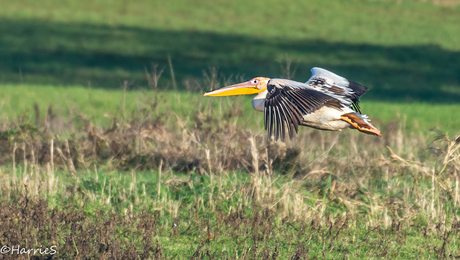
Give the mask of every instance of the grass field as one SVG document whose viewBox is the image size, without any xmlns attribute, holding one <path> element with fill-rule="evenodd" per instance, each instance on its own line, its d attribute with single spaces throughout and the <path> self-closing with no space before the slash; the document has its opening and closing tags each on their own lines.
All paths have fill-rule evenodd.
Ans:
<svg viewBox="0 0 460 260">
<path fill-rule="evenodd" d="M 27 248 L 56 246 L 58 252 L 52 259 L 454 259 L 460 258 L 460 137 L 459 103 L 460 97 L 460 5 L 435 4 L 425 1 L 290 1 L 237 1 L 219 2 L 207 0 L 142 1 L 0 0 L 0 239 L 0 247 L 18 245 Z M 369 87 L 370 91 L 362 99 L 362 109 L 382 132 L 382 138 L 365 135 L 357 131 L 325 132 L 302 127 L 296 139 L 284 143 L 267 140 L 263 125 L 263 114 L 252 110 L 251 97 L 203 98 L 202 92 L 255 76 L 282 77 L 306 81 L 313 66 L 323 67 Z M 30 259 L 31 254 L 21 254 L 16 259 Z M 0 259 L 11 259 L 11 255 L 1 252 Z M 49 259 L 47 255 L 35 255 L 36 259 Z"/>
<path fill-rule="evenodd" d="M 284 259 L 327 258 L 450 258 L 459 256 L 459 212 L 460 196 L 458 171 L 460 155 L 459 137 L 452 138 L 441 134 L 403 134 L 403 125 L 390 122 L 384 126 L 385 134 L 381 139 L 349 131 L 337 133 L 303 129 L 295 140 L 284 143 L 265 140 L 265 133 L 254 133 L 240 124 L 207 110 L 197 110 L 187 117 L 177 115 L 172 111 L 157 113 L 154 108 L 146 111 L 139 109 L 107 127 L 93 125 L 91 120 L 76 116 L 61 125 L 59 113 L 31 124 L 18 121 L 2 125 L 0 144 L 2 207 L 2 243 L 37 247 L 41 244 L 58 246 L 58 259 L 97 257 L 102 258 L 115 257 L 155 259 L 218 258 Z M 222 113 L 238 105 L 234 100 L 222 106 Z M 176 120 L 162 121 L 173 116 Z M 162 98 L 160 104 L 168 104 Z"/>
</svg>

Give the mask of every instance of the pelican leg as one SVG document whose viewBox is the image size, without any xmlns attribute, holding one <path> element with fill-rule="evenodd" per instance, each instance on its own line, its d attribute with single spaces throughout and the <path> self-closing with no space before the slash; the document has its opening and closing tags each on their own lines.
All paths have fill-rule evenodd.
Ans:
<svg viewBox="0 0 460 260">
<path fill-rule="evenodd" d="M 346 113 L 348 114 L 343 114 L 340 119 L 350 124 L 351 126 L 364 133 L 374 135 L 381 137 L 381 133 L 378 129 L 373 126 L 368 122 L 355 113 Z"/>
</svg>

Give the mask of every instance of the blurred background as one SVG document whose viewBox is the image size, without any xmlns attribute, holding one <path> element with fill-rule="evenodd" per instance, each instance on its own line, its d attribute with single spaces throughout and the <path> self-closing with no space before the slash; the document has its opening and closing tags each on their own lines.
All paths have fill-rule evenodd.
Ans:
<svg viewBox="0 0 460 260">
<path fill-rule="evenodd" d="M 410 118 L 433 117 L 440 113 L 453 115 L 460 98 L 460 0 L 426 1 L 405 0 L 393 1 L 304 1 L 296 0 L 289 3 L 275 0 L 249 2 L 244 0 L 218 2 L 209 0 L 139 1 L 118 0 L 42 1 L 22 0 L 14 1 L 0 0 L 0 83 L 3 87 L 2 96 L 4 106 L 1 115 L 5 118 L 32 108 L 31 104 L 70 102 L 78 95 L 68 93 L 77 87 L 88 89 L 121 90 L 124 86 L 132 90 L 149 88 L 146 73 L 154 67 L 163 72 L 158 85 L 160 89 L 196 91 L 197 96 L 203 91 L 223 86 L 223 84 L 257 76 L 292 78 L 299 81 L 306 81 L 310 76 L 310 67 L 319 66 L 367 86 L 371 89 L 363 98 L 374 116 L 388 122 L 397 113 L 408 114 Z M 445 115 L 447 129 L 460 127 L 453 118 Z M 427 112 L 432 104 L 444 105 L 432 115 Z M 425 104 L 421 107 L 403 106 L 410 103 Z M 76 106 L 88 106 L 82 101 L 75 100 Z M 442 127 L 440 122 L 426 127 Z M 32 93 L 28 99 L 23 98 L 25 93 Z M 208 85 L 206 79 L 216 82 Z M 389 109 L 377 109 L 386 105 Z M 372 104 L 379 104 L 375 110 Z"/>
</svg>

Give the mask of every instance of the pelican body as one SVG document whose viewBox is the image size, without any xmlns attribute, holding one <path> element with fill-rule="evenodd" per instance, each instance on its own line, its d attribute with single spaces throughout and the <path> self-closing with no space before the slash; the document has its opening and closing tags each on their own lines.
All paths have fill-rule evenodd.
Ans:
<svg viewBox="0 0 460 260">
<path fill-rule="evenodd" d="M 318 68 L 313 68 L 311 78 L 305 83 L 284 79 L 273 79 L 262 77 L 257 77 L 245 82 L 229 86 L 204 94 L 204 96 L 224 96 L 257 94 L 252 101 L 253 108 L 258 111 L 265 112 L 265 128 L 268 132 L 268 137 L 275 135 L 275 140 L 285 140 L 286 132 L 292 140 L 294 133 L 298 133 L 298 126 L 302 125 L 322 130 L 339 131 L 345 128 L 352 128 L 371 135 L 381 136 L 380 131 L 371 124 L 369 118 L 361 112 L 359 105 L 359 97 L 366 93 L 368 88 L 344 78 L 324 69 Z"/>
</svg>

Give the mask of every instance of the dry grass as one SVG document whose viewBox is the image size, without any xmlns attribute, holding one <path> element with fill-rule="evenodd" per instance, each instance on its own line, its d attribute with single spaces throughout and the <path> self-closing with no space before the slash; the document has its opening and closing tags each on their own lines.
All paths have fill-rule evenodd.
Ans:
<svg viewBox="0 0 460 260">
<path fill-rule="evenodd" d="M 284 143 L 266 140 L 265 134 L 242 128 L 232 118 L 238 115 L 238 103 L 231 103 L 219 113 L 211 113 L 211 107 L 200 103 L 188 118 L 181 118 L 173 112 L 157 113 L 157 107 L 163 105 L 161 94 L 154 88 L 152 95 L 144 100 L 150 109 L 140 109 L 131 113 L 124 111 L 122 119 L 113 119 L 113 126 L 106 128 L 93 125 L 91 121 L 76 113 L 67 122 L 50 109 L 48 114 L 33 125 L 20 121 L 1 125 L 0 152 L 1 170 L 1 192 L 2 210 L 2 244 L 11 243 L 37 245 L 44 241 L 59 244 L 59 258 L 101 258 L 119 257 L 160 258 L 166 256 L 201 258 L 211 257 L 226 258 L 294 258 L 318 256 L 322 251 L 323 257 L 363 257 L 376 255 L 395 258 L 414 254 L 422 257 L 450 258 L 459 256 L 459 210 L 460 136 L 450 137 L 437 132 L 432 137 L 419 134 L 405 135 L 401 124 L 392 122 L 382 127 L 383 139 L 350 131 L 337 133 L 303 129 L 295 140 Z M 413 247 L 411 240 L 426 244 L 425 248 Z M 153 86 L 158 81 L 151 76 Z"/>
</svg>

